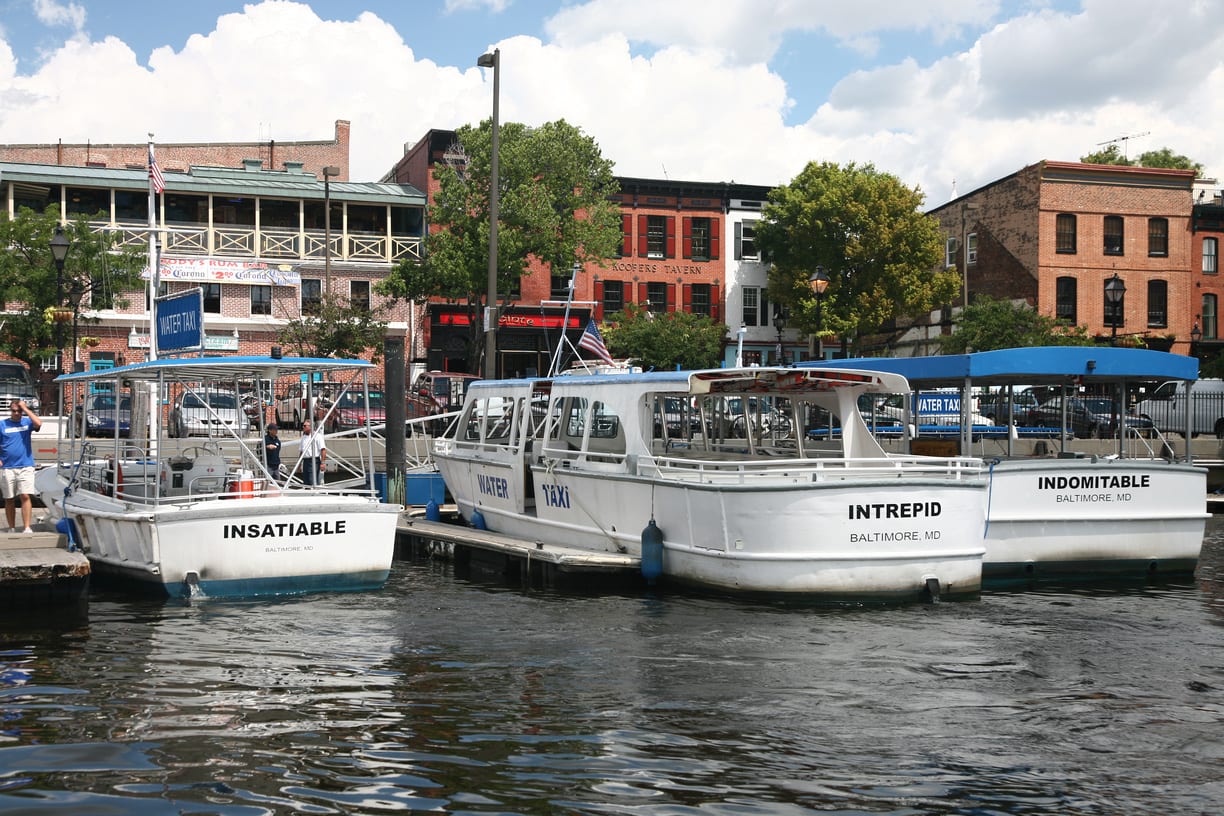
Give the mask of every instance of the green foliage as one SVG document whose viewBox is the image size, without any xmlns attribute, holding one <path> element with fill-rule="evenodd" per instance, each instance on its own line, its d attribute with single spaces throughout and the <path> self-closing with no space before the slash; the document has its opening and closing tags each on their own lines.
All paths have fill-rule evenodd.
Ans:
<svg viewBox="0 0 1224 816">
<path fill-rule="evenodd" d="M 769 286 L 770 298 L 788 309 L 788 325 L 815 334 L 819 326 L 822 337 L 852 336 L 876 331 L 883 323 L 898 316 L 922 314 L 954 298 L 960 286 L 958 273 L 942 269 L 944 238 L 937 219 L 920 212 L 924 197 L 919 190 L 905 187 L 895 176 L 877 171 L 872 165 L 859 166 L 812 162 L 789 184 L 772 191 L 756 233 L 758 245 L 772 262 Z M 820 265 L 831 281 L 818 306 L 808 280 Z"/>
<path fill-rule="evenodd" d="M 1133 161 L 1126 157 L 1117 143 L 1113 143 L 1103 149 L 1081 157 L 1080 161 L 1084 163 L 1155 168 L 1193 170 L 1200 176 L 1203 168 L 1201 164 L 1181 154 L 1177 154 L 1167 147 L 1142 153 Z"/>
<path fill-rule="evenodd" d="M 62 276 L 58 272 L 50 251 L 50 243 L 59 219 L 59 208 L 53 205 L 40 214 L 24 207 L 11 219 L 0 213 L 0 290 L 0 297 L 8 311 L 0 322 L 0 351 L 35 367 L 42 357 L 54 354 L 59 342 L 70 341 L 51 319 L 53 307 L 67 305 L 71 297 L 83 298 L 84 307 L 108 305 L 127 305 L 121 294 L 140 289 L 144 284 L 140 276 L 147 264 L 147 251 L 134 247 L 120 248 L 121 233 L 91 230 L 88 216 L 79 215 L 63 226 L 70 245 Z M 100 213 L 95 220 L 106 220 Z M 78 322 L 90 322 L 86 317 Z"/>
<path fill-rule="evenodd" d="M 291 319 L 278 335 L 281 344 L 294 350 L 298 356 L 317 357 L 360 358 L 369 350 L 371 360 L 377 362 L 381 354 L 387 323 L 381 319 L 383 310 L 359 308 L 352 305 L 348 299 L 338 294 L 325 292 L 322 296 L 316 313 Z"/>
<path fill-rule="evenodd" d="M 629 303 L 625 309 L 608 316 L 608 324 L 600 330 L 613 357 L 631 359 L 638 365 L 659 370 L 712 368 L 719 365 L 727 328 L 706 316 L 682 312 L 651 313 L 638 304 Z"/>
<path fill-rule="evenodd" d="M 950 354 L 1011 348 L 1058 345 L 1067 346 L 1080 346 L 1097 345 L 1084 326 L 1072 327 L 1060 323 L 1053 318 L 1042 315 L 1026 305 L 1019 305 L 982 296 L 975 299 L 957 318 L 956 331 L 941 338 L 941 353 Z"/>
<path fill-rule="evenodd" d="M 503 123 L 499 129 L 498 256 L 497 287 L 500 303 L 507 303 L 534 258 L 546 264 L 551 273 L 568 275 L 573 263 L 602 263 L 617 252 L 621 236 L 619 207 L 608 198 L 618 190 L 611 162 L 603 158 L 595 141 L 561 119 L 532 129 L 519 123 Z M 479 372 L 483 347 L 483 309 L 488 290 L 489 202 L 491 171 L 491 119 L 477 127 L 463 126 L 455 134 L 466 155 L 466 165 L 437 165 L 434 172 L 440 186 L 431 208 L 431 223 L 440 228 L 427 236 L 425 262 L 399 264 L 378 288 L 383 295 L 412 300 L 435 298 L 467 302 L 470 319 L 469 369 Z"/>
</svg>

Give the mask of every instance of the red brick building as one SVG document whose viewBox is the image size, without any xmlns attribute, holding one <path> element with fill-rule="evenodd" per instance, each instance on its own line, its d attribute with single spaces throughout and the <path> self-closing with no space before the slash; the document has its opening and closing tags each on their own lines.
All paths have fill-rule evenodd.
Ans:
<svg viewBox="0 0 1224 816">
<path fill-rule="evenodd" d="M 1193 326 L 1203 319 L 1200 295 L 1202 281 L 1191 240 L 1193 171 L 1041 161 L 932 210 L 948 236 L 946 263 L 960 271 L 964 285 L 959 306 L 980 295 L 1027 302 L 1042 314 L 1087 327 L 1091 334 L 1189 355 Z M 1116 309 L 1107 304 L 1104 286 L 1116 274 L 1126 290 Z"/>
</svg>

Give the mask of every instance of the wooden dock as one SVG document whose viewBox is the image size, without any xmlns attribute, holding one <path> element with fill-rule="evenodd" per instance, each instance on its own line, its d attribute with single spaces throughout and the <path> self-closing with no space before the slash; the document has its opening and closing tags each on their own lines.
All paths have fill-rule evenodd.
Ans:
<svg viewBox="0 0 1224 816">
<path fill-rule="evenodd" d="M 453 560 L 457 570 L 507 580 L 525 586 L 544 588 L 560 588 L 588 579 L 598 578 L 603 587 L 610 581 L 638 585 L 642 583 L 640 558 L 623 553 L 601 553 L 518 538 L 446 521 L 430 521 L 412 512 L 401 514 L 397 529 L 397 548 L 404 557 L 431 557 Z"/>
<path fill-rule="evenodd" d="M 35 611 L 78 612 L 87 608 L 90 568 L 87 558 L 81 552 L 69 552 L 66 536 L 43 528 L 31 534 L 0 532 L 0 611 Z"/>
</svg>

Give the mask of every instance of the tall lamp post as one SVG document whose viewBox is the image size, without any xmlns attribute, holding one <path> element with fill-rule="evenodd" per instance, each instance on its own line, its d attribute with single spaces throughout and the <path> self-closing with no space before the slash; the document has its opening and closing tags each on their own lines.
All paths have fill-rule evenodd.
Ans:
<svg viewBox="0 0 1224 816">
<path fill-rule="evenodd" d="M 499 157 L 499 115 L 500 49 L 495 49 L 490 53 L 485 53 L 478 58 L 477 67 L 493 69 L 493 94 L 489 210 L 489 240 L 488 281 L 484 319 L 486 342 L 484 372 L 487 379 L 496 378 L 496 359 L 498 239 Z"/>
<path fill-rule="evenodd" d="M 53 238 L 49 242 L 51 253 L 57 270 L 56 309 L 54 313 L 54 319 L 56 323 L 56 342 L 60 358 L 61 372 L 63 369 L 63 336 L 62 325 L 65 321 L 66 313 L 62 310 L 63 302 L 63 276 L 65 261 L 72 242 L 64 232 L 62 224 L 57 224 Z"/>
<path fill-rule="evenodd" d="M 336 166 L 324 166 L 322 170 L 324 182 L 325 211 L 324 215 L 325 247 L 324 257 L 325 261 L 325 285 L 324 290 L 326 294 L 330 294 L 331 274 L 331 257 L 332 253 L 331 230 L 330 183 L 330 178 L 340 175 L 340 168 Z"/>
<path fill-rule="evenodd" d="M 1111 345 L 1115 344 L 1121 304 L 1126 291 L 1126 286 L 1116 272 L 1105 282 L 1104 297 L 1110 307 L 1111 321 Z"/>
<path fill-rule="evenodd" d="M 776 349 L 779 366 L 785 364 L 785 358 L 783 344 L 783 332 L 786 327 L 786 313 L 784 309 L 780 307 L 774 314 L 773 325 L 777 333 L 777 345 Z"/>
<path fill-rule="evenodd" d="M 1190 333 L 1191 345 L 1191 356 L 1198 357 L 1198 346 L 1203 334 L 1197 321 L 1193 325 Z"/>
<path fill-rule="evenodd" d="M 816 313 L 816 340 L 813 353 L 815 359 L 823 359 L 823 344 L 821 335 L 822 329 L 822 298 L 831 280 L 826 273 L 823 266 L 818 265 L 815 272 L 809 277 L 809 284 L 816 297 L 817 308 Z"/>
</svg>

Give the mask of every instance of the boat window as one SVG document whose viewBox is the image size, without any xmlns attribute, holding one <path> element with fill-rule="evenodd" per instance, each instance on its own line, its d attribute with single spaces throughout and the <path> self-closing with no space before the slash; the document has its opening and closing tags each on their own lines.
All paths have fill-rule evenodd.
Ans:
<svg viewBox="0 0 1224 816">
<path fill-rule="evenodd" d="M 565 425 L 565 435 L 575 439 L 580 439 L 584 433 L 587 402 L 584 398 L 575 398 L 568 401 Z"/>
<path fill-rule="evenodd" d="M 619 426 L 619 418 L 611 408 L 605 404 L 597 401 L 593 406 L 593 421 L 591 435 L 592 439 L 613 439 L 617 437 Z"/>
</svg>

